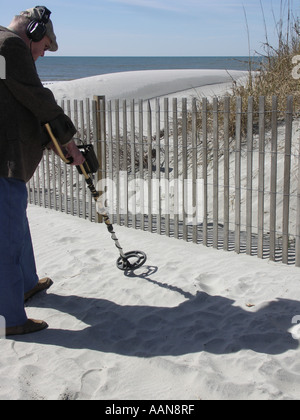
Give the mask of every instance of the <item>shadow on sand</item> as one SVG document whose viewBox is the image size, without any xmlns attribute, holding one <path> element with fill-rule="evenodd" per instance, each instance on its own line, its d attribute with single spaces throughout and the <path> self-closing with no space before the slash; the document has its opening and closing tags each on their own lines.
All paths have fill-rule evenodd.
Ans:
<svg viewBox="0 0 300 420">
<path fill-rule="evenodd" d="M 136 357 L 175 356 L 204 351 L 216 354 L 227 354 L 246 349 L 260 353 L 273 354 L 280 354 L 292 349 L 298 349 L 299 343 L 288 331 L 292 326 L 292 318 L 296 315 L 300 315 L 300 302 L 295 300 L 281 299 L 271 302 L 259 310 L 246 310 L 234 305 L 234 301 L 221 296 L 212 296 L 204 292 L 198 292 L 195 296 L 179 288 L 153 280 L 149 276 L 157 271 L 157 267 L 146 266 L 143 274 L 125 273 L 130 277 L 136 277 L 183 295 L 186 300 L 178 306 L 174 307 L 144 306 L 146 305 L 123 306 L 108 300 L 75 296 L 61 296 L 49 293 L 31 301 L 28 305 L 43 308 L 48 307 L 70 315 L 85 323 L 86 327 L 78 322 L 78 330 L 49 329 L 33 335 L 11 337 L 16 341 L 37 343 L 75 349 L 87 349 Z"/>
</svg>

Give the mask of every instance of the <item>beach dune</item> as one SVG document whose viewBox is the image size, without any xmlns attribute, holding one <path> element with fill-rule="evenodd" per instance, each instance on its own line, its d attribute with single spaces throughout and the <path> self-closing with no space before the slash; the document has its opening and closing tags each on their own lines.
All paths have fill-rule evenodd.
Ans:
<svg viewBox="0 0 300 420">
<path fill-rule="evenodd" d="M 152 99 L 156 97 L 173 96 L 180 97 L 220 95 L 231 89 L 233 82 L 242 83 L 249 73 L 245 71 L 229 70 L 200 70 L 149 70 L 107 74 L 96 76 L 65 82 L 55 82 L 48 86 L 53 92 L 57 100 L 68 99 L 76 99 L 81 100 L 87 98 L 91 98 L 95 95 L 105 95 L 107 100 L 120 99 Z"/>
</svg>

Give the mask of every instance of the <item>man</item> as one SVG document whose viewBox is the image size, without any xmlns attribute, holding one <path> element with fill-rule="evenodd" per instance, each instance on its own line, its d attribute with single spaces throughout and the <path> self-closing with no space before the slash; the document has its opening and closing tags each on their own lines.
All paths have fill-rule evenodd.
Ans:
<svg viewBox="0 0 300 420">
<path fill-rule="evenodd" d="M 6 68 L 6 78 L 0 81 L 0 315 L 4 317 L 6 322 L 6 335 L 31 333 L 49 327 L 44 321 L 28 319 L 24 307 L 24 302 L 35 294 L 50 287 L 53 283 L 49 278 L 38 280 L 26 213 L 27 203 L 27 193 L 26 184 L 34 173 L 42 157 L 44 147 L 50 139 L 44 134 L 43 127 L 48 122 L 55 135 L 66 150 L 67 156 L 73 159 L 73 164 L 79 165 L 85 160 L 72 139 L 76 131 L 74 125 L 57 104 L 51 91 L 43 87 L 36 70 L 35 61 L 47 51 L 56 51 L 58 47 L 50 16 L 51 12 L 45 7 L 37 6 L 15 16 L 8 28 L 0 27 L 0 55 L 4 57 Z"/>
</svg>

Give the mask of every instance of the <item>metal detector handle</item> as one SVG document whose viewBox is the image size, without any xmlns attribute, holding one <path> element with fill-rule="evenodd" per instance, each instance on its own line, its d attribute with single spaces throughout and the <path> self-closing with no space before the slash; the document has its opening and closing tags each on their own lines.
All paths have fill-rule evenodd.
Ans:
<svg viewBox="0 0 300 420">
<path fill-rule="evenodd" d="M 67 164 L 71 164 L 72 162 L 72 160 L 67 159 L 63 152 L 61 147 L 53 133 L 49 123 L 46 123 L 45 126 L 46 129 L 55 147 L 60 158 Z"/>
<path fill-rule="evenodd" d="M 56 149 L 58 154 L 63 161 L 67 164 L 71 164 L 72 160 L 67 159 L 62 150 L 61 146 L 54 135 L 50 126 L 48 122 L 45 126 L 50 137 Z M 81 167 L 80 168 L 88 186 L 95 200 L 97 200 L 98 197 L 99 199 L 99 194 L 96 190 L 91 178 L 90 177 L 87 173 L 83 164 L 77 166 Z"/>
</svg>

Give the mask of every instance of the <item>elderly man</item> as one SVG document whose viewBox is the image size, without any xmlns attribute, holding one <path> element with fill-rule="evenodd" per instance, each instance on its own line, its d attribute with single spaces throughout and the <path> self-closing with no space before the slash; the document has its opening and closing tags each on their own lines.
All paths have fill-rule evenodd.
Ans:
<svg viewBox="0 0 300 420">
<path fill-rule="evenodd" d="M 74 125 L 57 104 L 51 91 L 43 87 L 36 70 L 35 61 L 47 51 L 56 51 L 58 47 L 50 16 L 51 12 L 45 7 L 38 6 L 16 15 L 8 28 L 0 27 L 0 56 L 4 57 L 6 68 L 6 78 L 0 80 L 0 316 L 4 317 L 6 322 L 6 335 L 25 334 L 41 330 L 49 326 L 43 321 L 28 319 L 24 307 L 24 301 L 30 298 L 37 293 L 50 287 L 53 283 L 49 278 L 38 280 L 26 212 L 27 204 L 27 193 L 26 184 L 34 173 L 43 155 L 43 149 L 49 140 L 43 131 L 44 124 L 49 123 L 60 142 L 65 148 L 68 156 L 73 159 L 73 164 L 77 165 L 83 163 L 83 157 L 72 139 L 76 131 Z"/>
</svg>

